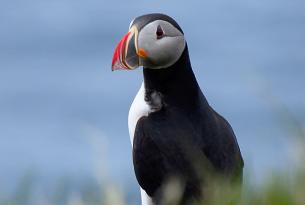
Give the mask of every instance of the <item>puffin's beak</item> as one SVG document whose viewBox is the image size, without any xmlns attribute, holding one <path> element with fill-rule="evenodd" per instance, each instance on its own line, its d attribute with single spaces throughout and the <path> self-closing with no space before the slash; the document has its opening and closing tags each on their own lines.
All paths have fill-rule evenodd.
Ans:
<svg viewBox="0 0 305 205">
<path fill-rule="evenodd" d="M 146 58 L 147 56 L 147 52 L 143 49 L 139 49 L 137 44 L 138 32 L 137 28 L 134 25 L 129 31 L 128 33 L 123 36 L 123 37 L 117 45 L 114 52 L 112 60 L 112 70 L 117 70 L 122 69 L 131 70 L 136 68 L 140 66 L 140 57 L 142 58 Z"/>
</svg>

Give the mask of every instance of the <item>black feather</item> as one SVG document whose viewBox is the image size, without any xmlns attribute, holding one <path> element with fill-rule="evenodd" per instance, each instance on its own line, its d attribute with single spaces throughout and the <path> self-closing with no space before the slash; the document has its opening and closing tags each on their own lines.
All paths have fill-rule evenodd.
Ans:
<svg viewBox="0 0 305 205">
<path fill-rule="evenodd" d="M 135 131 L 133 146 L 133 155 L 134 167 L 137 179 L 140 185 L 154 201 L 158 204 L 162 197 L 161 191 L 162 187 L 171 176 L 176 176 L 184 183 L 185 187 L 182 198 L 184 202 L 202 197 L 202 189 L 206 186 L 211 174 L 215 174 L 223 176 L 228 179 L 241 181 L 242 177 L 243 161 L 236 138 L 230 124 L 210 107 L 199 87 L 191 67 L 187 46 L 180 58 L 175 64 L 168 68 L 164 69 L 154 69 L 144 68 L 144 80 L 146 96 L 146 100 L 150 103 L 150 94 L 154 92 L 161 94 L 162 106 L 159 110 L 139 119 Z"/>
</svg>

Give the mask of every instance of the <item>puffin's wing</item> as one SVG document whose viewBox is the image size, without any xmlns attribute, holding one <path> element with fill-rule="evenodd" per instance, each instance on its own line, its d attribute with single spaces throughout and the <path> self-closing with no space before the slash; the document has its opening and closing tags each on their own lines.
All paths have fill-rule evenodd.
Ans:
<svg viewBox="0 0 305 205">
<path fill-rule="evenodd" d="M 199 181 L 195 172 L 196 172 L 193 165 L 199 161 L 201 162 L 206 159 L 200 144 L 196 141 L 199 137 L 190 122 L 184 117 L 179 115 L 179 112 L 174 112 L 161 110 L 146 117 L 142 117 L 138 122 L 136 127 L 133 144 L 133 157 L 135 173 L 140 186 L 146 191 L 148 195 L 152 196 L 165 181 L 172 175 L 180 175 L 189 181 Z M 194 182 L 191 187 L 187 187 L 194 195 L 199 189 Z"/>
<path fill-rule="evenodd" d="M 242 171 L 244 163 L 240 150 L 236 137 L 232 128 L 228 121 L 223 117 L 211 108 L 210 109 L 212 114 L 211 123 L 214 126 L 211 126 L 213 131 L 213 136 L 209 138 L 213 140 L 204 147 L 204 151 L 206 155 L 210 160 L 216 168 L 226 173 L 232 177 L 232 180 L 239 180 L 242 175 Z"/>
<path fill-rule="evenodd" d="M 216 171 L 222 173 L 233 179 L 241 177 L 242 172 L 243 162 L 237 142 L 236 138 L 230 125 L 224 118 L 210 110 L 212 114 L 209 120 L 205 120 L 204 124 L 200 129 L 180 112 L 172 109 L 167 109 L 151 114 L 146 117 L 140 118 L 136 126 L 133 144 L 133 155 L 134 167 L 137 179 L 141 187 L 151 196 L 170 175 L 180 175 L 189 182 L 188 187 L 193 193 L 200 190 L 197 181 Z"/>
</svg>

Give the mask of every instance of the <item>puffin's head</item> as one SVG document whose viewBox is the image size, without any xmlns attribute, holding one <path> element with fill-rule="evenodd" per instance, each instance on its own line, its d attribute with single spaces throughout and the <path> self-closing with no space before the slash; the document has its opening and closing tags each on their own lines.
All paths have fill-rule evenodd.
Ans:
<svg viewBox="0 0 305 205">
<path fill-rule="evenodd" d="M 183 32 L 182 30 L 175 20 L 168 16 L 163 14 L 148 14 L 135 18 L 130 24 L 129 31 L 123 37 L 116 47 L 112 61 L 112 70 L 125 69 L 130 70 L 142 66 L 146 68 L 155 69 L 167 68 L 175 63 L 179 59 L 183 52 L 186 44 Z"/>
</svg>

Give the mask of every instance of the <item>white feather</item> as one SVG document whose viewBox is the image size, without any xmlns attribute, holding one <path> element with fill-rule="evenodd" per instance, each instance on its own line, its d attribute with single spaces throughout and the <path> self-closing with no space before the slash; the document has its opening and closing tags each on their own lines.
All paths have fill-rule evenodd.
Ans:
<svg viewBox="0 0 305 205">
<path fill-rule="evenodd" d="M 139 119 L 143 116 L 147 116 L 151 111 L 150 107 L 149 106 L 145 101 L 144 99 L 145 95 L 144 83 L 143 82 L 131 106 L 129 111 L 128 122 L 129 132 L 131 143 L 132 147 L 133 146 L 133 142 L 136 125 Z M 149 197 L 145 191 L 141 188 L 140 190 L 141 194 L 141 197 L 142 205 L 153 205 L 151 198 Z"/>
<path fill-rule="evenodd" d="M 128 122 L 129 133 L 132 146 L 133 146 L 133 141 L 136 125 L 139 119 L 144 116 L 147 116 L 151 110 L 149 106 L 145 101 L 144 99 L 145 95 L 144 83 L 143 82 L 131 106 L 129 111 Z"/>
<path fill-rule="evenodd" d="M 140 191 L 141 189 L 141 199 L 142 205 L 153 205 L 152 199 L 148 196 L 146 192 L 141 188 Z"/>
</svg>

